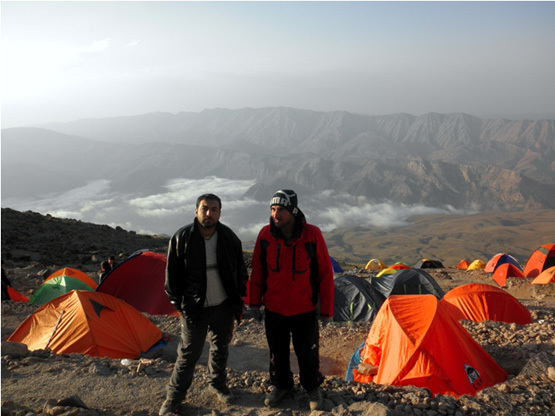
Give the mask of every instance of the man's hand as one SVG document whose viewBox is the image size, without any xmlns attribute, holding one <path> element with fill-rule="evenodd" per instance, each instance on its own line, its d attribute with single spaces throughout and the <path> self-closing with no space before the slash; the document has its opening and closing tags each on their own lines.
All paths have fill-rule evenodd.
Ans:
<svg viewBox="0 0 555 416">
<path fill-rule="evenodd" d="M 260 307 L 251 307 L 251 310 L 253 314 L 254 319 L 259 322 L 262 322 L 264 317 L 263 314 L 263 313 Z"/>
</svg>

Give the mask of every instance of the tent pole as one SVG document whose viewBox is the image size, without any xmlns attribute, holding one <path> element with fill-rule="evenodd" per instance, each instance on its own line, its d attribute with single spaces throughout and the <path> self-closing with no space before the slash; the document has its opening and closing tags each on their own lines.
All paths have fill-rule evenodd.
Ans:
<svg viewBox="0 0 555 416">
<path fill-rule="evenodd" d="M 53 331 L 44 349 L 46 349 L 50 343 L 50 342 L 54 335 L 60 322 L 65 310 L 62 310 L 57 322 Z"/>
</svg>

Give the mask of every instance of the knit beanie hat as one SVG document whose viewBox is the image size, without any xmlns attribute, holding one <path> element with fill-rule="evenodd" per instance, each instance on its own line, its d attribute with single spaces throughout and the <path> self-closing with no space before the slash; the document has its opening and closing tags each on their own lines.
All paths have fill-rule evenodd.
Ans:
<svg viewBox="0 0 555 416">
<path fill-rule="evenodd" d="M 298 200 L 297 199 L 297 194 L 292 190 L 278 190 L 273 196 L 271 202 L 271 206 L 278 205 L 282 206 L 292 214 L 296 216 L 299 211 L 297 207 Z"/>
</svg>

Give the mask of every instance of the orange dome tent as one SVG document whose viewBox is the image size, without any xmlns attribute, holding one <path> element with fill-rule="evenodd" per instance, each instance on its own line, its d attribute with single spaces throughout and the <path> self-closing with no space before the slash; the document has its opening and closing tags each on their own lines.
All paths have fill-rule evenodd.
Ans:
<svg viewBox="0 0 555 416">
<path fill-rule="evenodd" d="M 68 276 L 79 280 L 86 284 L 92 288 L 92 290 L 97 290 L 98 285 L 90 276 L 79 270 L 72 268 L 63 268 L 51 274 L 43 283 L 52 279 L 59 276 Z"/>
<path fill-rule="evenodd" d="M 40 307 L 18 327 L 8 340 L 25 344 L 32 350 L 49 348 L 57 353 L 78 353 L 101 357 L 134 359 L 160 341 L 162 337 L 161 331 L 146 317 L 125 302 L 109 295 L 91 291 L 74 290 L 56 298 Z"/>
<path fill-rule="evenodd" d="M 361 352 L 361 362 L 357 369 L 353 369 L 353 380 L 361 382 L 371 382 L 399 386 L 411 385 L 422 388 L 427 388 L 434 394 L 447 394 L 457 397 L 463 395 L 474 395 L 480 390 L 504 381 L 508 375 L 468 333 L 461 325 L 445 303 L 439 301 L 434 295 L 393 295 L 387 299 L 378 312 Z M 364 368 L 374 370 L 365 372 Z"/>
<path fill-rule="evenodd" d="M 537 277 L 540 273 L 549 268 L 555 265 L 555 243 L 548 243 L 550 244 L 545 244 L 535 250 L 528 259 L 524 269 L 523 273 L 526 277 L 533 278 Z"/>
<path fill-rule="evenodd" d="M 532 281 L 531 284 L 544 284 L 555 283 L 555 266 L 554 266 L 545 270 Z"/>
<path fill-rule="evenodd" d="M 506 282 L 508 277 L 513 277 L 524 278 L 524 276 L 520 269 L 510 263 L 505 263 L 497 267 L 497 268 L 493 274 L 492 279 L 496 282 L 502 287 L 506 286 Z"/>
<path fill-rule="evenodd" d="M 450 311 L 456 315 L 458 320 L 468 320 L 478 322 L 489 320 L 511 323 L 516 323 L 520 325 L 528 324 L 532 322 L 529 310 L 520 303 L 517 298 L 502 289 L 490 285 L 482 284 L 468 284 L 454 288 L 443 296 L 442 301 L 451 305 L 456 309 Z"/>
<path fill-rule="evenodd" d="M 468 268 L 470 264 L 467 260 L 463 259 L 457 264 L 456 268 L 461 269 L 466 269 Z"/>
</svg>

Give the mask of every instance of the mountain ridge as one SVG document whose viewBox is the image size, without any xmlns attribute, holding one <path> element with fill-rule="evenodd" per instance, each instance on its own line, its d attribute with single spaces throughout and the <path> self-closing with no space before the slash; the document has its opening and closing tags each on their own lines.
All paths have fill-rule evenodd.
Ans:
<svg viewBox="0 0 555 416">
<path fill-rule="evenodd" d="M 482 119 L 463 113 L 440 114 L 431 112 L 418 117 L 404 113 L 382 116 L 367 116 L 344 111 L 320 112 L 282 107 L 270 108 L 231 110 L 221 109 L 207 110 L 197 113 L 153 113 L 141 116 L 130 116 L 105 119 L 89 119 L 67 123 L 44 125 L 58 132 L 113 142 L 143 143 L 148 142 L 176 143 L 233 149 L 240 143 L 248 143 L 254 148 L 253 152 L 282 155 L 293 153 L 308 153 L 336 160 L 351 156 L 361 159 L 366 158 L 412 156 L 458 163 L 486 163 L 492 158 L 506 168 L 520 170 L 521 153 L 533 152 L 535 162 L 532 166 L 524 161 L 528 176 L 540 181 L 555 182 L 555 176 L 551 164 L 555 157 L 555 120 L 524 120 Z M 461 153 L 465 146 L 470 148 L 471 152 Z"/>
<path fill-rule="evenodd" d="M 390 136 L 406 136 L 408 141 L 418 139 L 422 131 L 438 136 L 445 136 L 446 127 L 453 124 L 474 124 L 473 128 L 483 130 L 487 135 L 494 136 L 505 132 L 510 135 L 504 140 L 513 140 L 530 128 L 544 130 L 547 135 L 553 135 L 555 119 L 536 120 L 483 119 L 464 113 L 443 113 L 430 112 L 417 116 L 406 113 L 399 113 L 381 116 L 360 114 L 341 111 L 320 112 L 309 110 L 301 110 L 288 107 L 267 107 L 263 108 L 247 108 L 239 110 L 219 109 L 209 109 L 199 112 L 161 113 L 148 113 L 144 115 L 89 119 L 85 119 L 64 123 L 48 123 L 36 126 L 64 133 L 93 138 L 105 137 L 110 141 L 124 140 L 119 130 L 132 128 L 134 125 L 142 129 L 143 135 L 133 135 L 134 142 L 151 141 L 158 141 L 159 137 L 151 135 L 152 127 L 166 126 L 168 131 L 173 130 L 174 134 L 162 134 L 158 136 L 183 139 L 176 134 L 189 130 L 202 129 L 204 137 L 216 136 L 222 132 L 229 135 L 231 126 L 245 136 L 257 135 L 261 129 L 271 131 L 277 126 L 282 129 L 284 124 L 294 126 L 300 137 L 310 137 L 320 131 L 329 131 L 330 125 L 343 127 L 357 124 L 359 128 L 355 132 L 378 128 Z M 287 135 L 291 133 L 291 129 L 286 130 Z M 554 143 L 550 143 L 552 151 Z M 525 133 L 524 137 L 531 138 Z M 150 129 L 143 128 L 150 125 Z"/>
<path fill-rule="evenodd" d="M 121 194 L 152 195 L 162 193 L 167 183 L 176 178 L 199 179 L 214 177 L 255 182 L 245 194 L 259 201 L 268 200 L 275 189 L 289 187 L 309 196 L 331 191 L 331 195 L 345 193 L 373 202 L 390 201 L 394 204 L 422 205 L 435 208 L 451 207 L 469 212 L 486 211 L 514 211 L 555 208 L 555 120 L 486 120 L 464 113 L 412 115 L 403 113 L 380 116 L 367 116 L 344 111 L 320 112 L 283 107 L 235 110 L 223 109 L 205 110 L 199 113 L 153 113 L 145 115 L 88 120 L 49 125 L 57 131 L 40 128 L 14 128 L 2 130 L 2 199 L 39 197 L 46 192 L 61 192 L 85 186 L 87 181 L 106 180 L 111 191 Z"/>
</svg>

